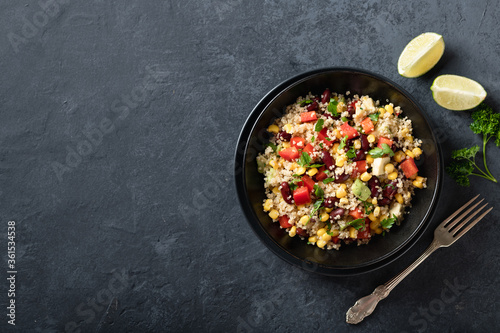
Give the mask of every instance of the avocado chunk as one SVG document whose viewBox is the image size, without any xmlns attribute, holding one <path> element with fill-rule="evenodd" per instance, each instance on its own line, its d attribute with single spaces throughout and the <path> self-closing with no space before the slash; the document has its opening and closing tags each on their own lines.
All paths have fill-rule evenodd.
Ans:
<svg viewBox="0 0 500 333">
<path fill-rule="evenodd" d="M 365 201 L 370 197 L 371 193 L 371 192 L 367 185 L 363 183 L 360 179 L 356 179 L 352 186 L 352 190 L 355 196 L 360 199 L 360 200 Z"/>
</svg>

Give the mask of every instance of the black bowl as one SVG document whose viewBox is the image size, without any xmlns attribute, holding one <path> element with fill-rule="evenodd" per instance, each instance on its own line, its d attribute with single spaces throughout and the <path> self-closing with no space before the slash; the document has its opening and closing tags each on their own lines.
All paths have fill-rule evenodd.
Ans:
<svg viewBox="0 0 500 333">
<path fill-rule="evenodd" d="M 292 264 L 321 274 L 338 276 L 357 274 L 379 268 L 393 261 L 409 249 L 422 234 L 429 221 L 435 205 L 440 187 L 442 170 L 440 148 L 429 123 L 419 105 L 399 86 L 387 79 L 369 72 L 347 68 L 326 68 L 303 73 L 282 83 L 270 91 L 257 105 L 248 118 L 241 132 L 238 142 L 235 159 L 235 177 L 238 196 L 244 212 L 252 228 L 261 240 L 279 257 Z M 417 164 L 420 170 L 419 174 L 427 178 L 427 189 L 417 190 L 412 202 L 413 206 L 400 226 L 393 227 L 386 236 L 373 237 L 369 244 L 361 246 L 343 244 L 340 250 L 323 250 L 311 245 L 297 237 L 292 238 L 262 210 L 262 204 L 265 197 L 263 177 L 257 170 L 256 155 L 264 150 L 269 137 L 266 129 L 275 119 L 283 114 L 287 105 L 294 103 L 297 97 L 304 96 L 309 92 L 320 95 L 328 87 L 333 92 L 367 95 L 384 103 L 387 99 L 395 105 L 401 106 L 404 112 L 413 122 L 414 136 L 422 140 L 424 154 Z"/>
</svg>

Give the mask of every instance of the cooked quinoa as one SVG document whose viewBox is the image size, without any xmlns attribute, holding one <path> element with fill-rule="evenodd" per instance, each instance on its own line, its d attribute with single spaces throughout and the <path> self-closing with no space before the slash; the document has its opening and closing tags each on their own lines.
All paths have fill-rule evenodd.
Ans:
<svg viewBox="0 0 500 333">
<path fill-rule="evenodd" d="M 355 242 L 359 245 L 368 243 L 373 235 L 383 235 L 402 221 L 405 210 L 410 204 L 415 188 L 426 188 L 426 178 L 419 176 L 414 160 L 418 160 L 423 153 L 421 149 L 421 140 L 413 137 L 411 120 L 404 116 L 401 107 L 388 103 L 384 105 L 368 96 L 332 93 L 327 88 L 320 97 L 312 94 L 297 99 L 296 103 L 287 106 L 285 114 L 267 128 L 272 137 L 265 151 L 257 157 L 258 168 L 265 178 L 265 191 L 267 198 L 263 203 L 263 208 L 275 222 L 288 231 L 289 237 L 299 237 L 311 244 L 324 249 L 339 249 L 342 242 L 347 244 Z"/>
</svg>

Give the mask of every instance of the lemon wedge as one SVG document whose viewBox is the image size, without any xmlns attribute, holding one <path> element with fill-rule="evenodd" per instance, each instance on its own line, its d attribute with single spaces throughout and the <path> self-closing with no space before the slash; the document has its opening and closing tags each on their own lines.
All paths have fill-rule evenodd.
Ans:
<svg viewBox="0 0 500 333">
<path fill-rule="evenodd" d="M 411 78 L 423 75 L 436 65 L 444 52 L 445 46 L 442 36 L 436 33 L 428 32 L 416 37 L 407 44 L 400 56 L 398 62 L 398 73 L 404 77 Z"/>
<path fill-rule="evenodd" d="M 433 97 L 437 104 L 447 109 L 452 110 L 459 111 L 471 109 L 479 105 L 485 98 L 487 94 L 483 87 L 478 82 L 462 76 L 452 75 L 441 75 L 435 79 L 431 87 Z"/>
</svg>

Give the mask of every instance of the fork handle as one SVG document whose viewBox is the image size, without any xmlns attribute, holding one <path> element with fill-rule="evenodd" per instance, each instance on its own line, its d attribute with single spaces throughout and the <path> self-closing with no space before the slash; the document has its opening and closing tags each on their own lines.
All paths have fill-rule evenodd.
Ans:
<svg viewBox="0 0 500 333">
<path fill-rule="evenodd" d="M 439 242 L 434 239 L 430 246 L 425 250 L 423 254 L 404 270 L 386 283 L 386 284 L 378 286 L 373 293 L 358 300 L 346 313 L 346 322 L 350 324 L 357 324 L 372 313 L 375 309 L 379 301 L 387 297 L 394 288 L 397 285 L 433 252 L 440 247 Z"/>
</svg>

